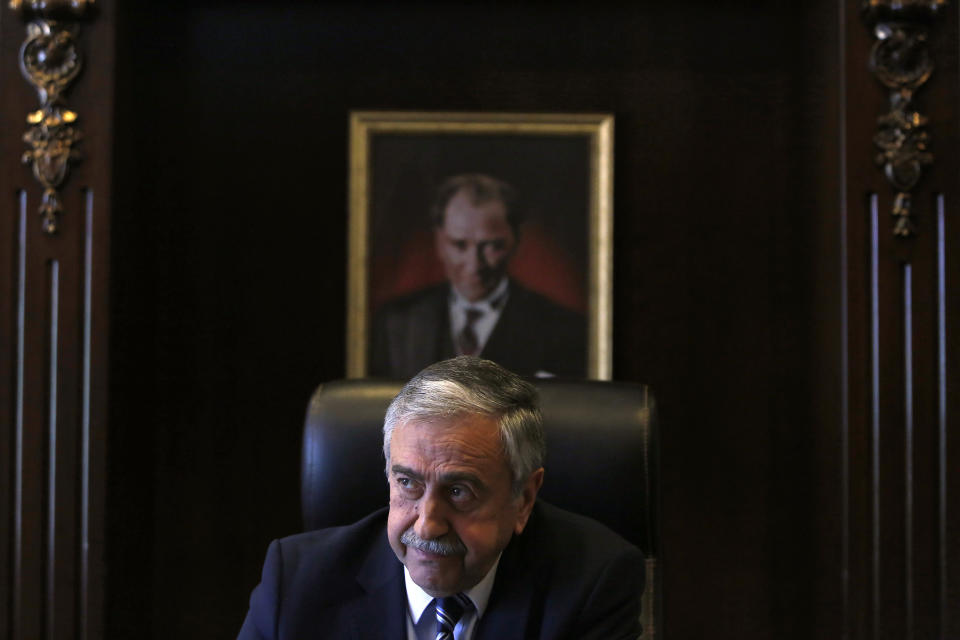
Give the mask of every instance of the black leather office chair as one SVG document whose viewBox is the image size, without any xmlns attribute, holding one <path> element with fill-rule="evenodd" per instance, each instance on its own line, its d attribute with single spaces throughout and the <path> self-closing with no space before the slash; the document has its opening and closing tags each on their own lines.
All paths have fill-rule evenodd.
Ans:
<svg viewBox="0 0 960 640">
<path fill-rule="evenodd" d="M 533 381 L 539 389 L 547 440 L 546 473 L 540 496 L 548 502 L 602 522 L 642 549 L 647 557 L 647 582 L 643 599 L 643 639 L 655 638 L 660 599 L 659 578 L 657 571 L 658 527 L 656 417 L 652 393 L 646 386 L 626 383 L 540 379 Z M 304 431 L 301 486 L 305 530 L 352 523 L 387 503 L 388 488 L 384 473 L 381 431 L 385 410 L 403 382 L 378 380 L 347 380 L 322 384 L 311 398 Z"/>
</svg>

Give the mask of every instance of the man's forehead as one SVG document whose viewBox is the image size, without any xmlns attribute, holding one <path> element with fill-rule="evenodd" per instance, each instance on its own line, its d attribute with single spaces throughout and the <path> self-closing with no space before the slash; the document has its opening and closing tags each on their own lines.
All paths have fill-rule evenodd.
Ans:
<svg viewBox="0 0 960 640">
<path fill-rule="evenodd" d="M 501 223 L 507 224 L 507 205 L 500 199 L 495 197 L 477 198 L 466 191 L 462 190 L 450 199 L 445 208 L 443 217 L 445 225 L 475 223 L 480 221 Z"/>
<path fill-rule="evenodd" d="M 496 445 L 496 450 L 501 451 L 500 443 L 499 422 L 496 416 L 482 413 L 465 413 L 442 416 L 413 417 L 398 423 L 394 430 L 393 440 L 401 439 L 407 445 L 425 446 L 442 444 L 449 445 L 460 445 L 465 448 L 470 448 Z"/>
<path fill-rule="evenodd" d="M 462 429 L 466 431 L 486 431 L 499 426 L 497 416 L 480 412 L 461 411 L 443 415 L 427 415 L 419 416 L 415 415 L 397 422 L 395 431 L 399 431 L 409 427 L 418 427 L 427 431 L 438 431 L 452 429 Z"/>
<path fill-rule="evenodd" d="M 498 420 L 493 416 L 482 414 L 466 414 L 450 418 L 411 420 L 398 424 L 394 431 L 389 469 L 395 474 L 398 467 L 411 469 L 420 475 L 432 475 L 437 473 L 448 479 L 459 472 L 468 472 L 476 481 L 489 482 L 495 477 L 509 477 L 509 460 L 499 432 Z"/>
</svg>

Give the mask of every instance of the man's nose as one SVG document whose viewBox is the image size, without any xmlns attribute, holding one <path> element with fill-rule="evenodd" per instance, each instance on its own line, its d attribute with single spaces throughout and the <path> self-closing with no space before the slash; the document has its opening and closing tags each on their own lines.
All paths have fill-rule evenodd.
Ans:
<svg viewBox="0 0 960 640">
<path fill-rule="evenodd" d="M 428 491 L 420 500 L 418 516 L 415 526 L 415 531 L 419 537 L 426 540 L 438 538 L 446 534 L 449 530 L 449 525 L 446 518 L 444 504 L 435 496 Z"/>
<path fill-rule="evenodd" d="M 474 262 L 473 263 L 474 270 L 478 271 L 487 268 L 489 265 L 489 261 L 487 258 L 487 246 L 482 243 L 477 245 L 473 255 Z"/>
<path fill-rule="evenodd" d="M 480 247 L 473 247 L 464 252 L 464 258 L 462 264 L 468 274 L 476 274 L 482 267 L 482 260 L 480 256 Z"/>
</svg>

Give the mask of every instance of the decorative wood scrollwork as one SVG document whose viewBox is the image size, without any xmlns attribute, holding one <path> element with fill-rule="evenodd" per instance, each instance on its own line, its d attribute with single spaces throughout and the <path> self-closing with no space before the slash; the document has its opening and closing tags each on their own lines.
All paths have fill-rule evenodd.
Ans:
<svg viewBox="0 0 960 640">
<path fill-rule="evenodd" d="M 39 210 L 42 220 L 42 230 L 48 234 L 56 233 L 62 208 L 58 190 L 67 177 L 69 165 L 80 158 L 76 145 L 83 136 L 75 124 L 79 115 L 64 105 L 64 93 L 82 70 L 82 58 L 77 42 L 79 27 L 73 20 L 81 17 L 94 0 L 12 0 L 10 6 L 25 16 L 36 16 L 27 24 L 27 37 L 20 49 L 20 67 L 24 76 L 37 90 L 41 107 L 27 116 L 28 129 L 22 138 L 30 147 L 22 156 L 23 163 L 30 165 L 34 176 L 44 189 Z"/>
<path fill-rule="evenodd" d="M 927 44 L 931 21 L 946 4 L 946 0 L 867 0 L 864 4 L 865 17 L 872 28 L 876 41 L 871 51 L 869 64 L 872 72 L 890 91 L 890 110 L 877 119 L 879 131 L 873 138 L 877 148 L 876 163 L 882 167 L 887 178 L 896 191 L 892 212 L 895 221 L 893 233 L 901 237 L 914 236 L 915 230 L 911 215 L 911 192 L 920 179 L 925 165 L 933 163 L 933 154 L 928 151 L 929 135 L 924 129 L 929 119 L 914 109 L 912 102 L 915 93 L 930 78 L 934 67 Z"/>
</svg>

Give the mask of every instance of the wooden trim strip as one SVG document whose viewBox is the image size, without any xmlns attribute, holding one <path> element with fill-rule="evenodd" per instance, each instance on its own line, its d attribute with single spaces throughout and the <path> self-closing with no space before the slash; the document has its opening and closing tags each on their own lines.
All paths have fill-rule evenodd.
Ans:
<svg viewBox="0 0 960 640">
<path fill-rule="evenodd" d="M 46 594 L 45 637 L 53 639 L 56 626 L 55 614 L 56 608 L 56 549 L 57 503 L 56 499 L 57 475 L 57 437 L 59 362 L 60 262 L 56 259 L 51 259 L 48 263 L 48 290 L 50 309 L 48 332 L 49 345 L 48 396 L 48 459 L 46 496 L 47 502 L 47 518 L 46 525 L 47 535 L 45 596 Z"/>
<path fill-rule="evenodd" d="M 904 558 L 905 579 L 904 588 L 907 640 L 912 640 L 914 633 L 914 555 L 913 551 L 914 537 L 913 533 L 914 505 L 914 418 L 913 395 L 914 391 L 913 368 L 913 300 L 912 265 L 908 262 L 901 264 L 902 290 L 904 381 L 904 455 L 905 459 L 904 490 L 905 511 L 904 524 L 905 547 Z"/>
<path fill-rule="evenodd" d="M 27 200 L 26 191 L 21 189 L 18 193 L 18 218 L 19 222 L 17 268 L 17 335 L 16 408 L 14 480 L 13 565 L 12 605 L 11 618 L 11 638 L 21 638 L 23 597 L 23 518 L 24 496 L 23 476 L 24 470 L 24 412 L 25 360 L 26 294 L 26 254 Z"/>
<path fill-rule="evenodd" d="M 946 256 L 945 201 L 943 194 L 937 194 L 936 199 L 937 232 L 936 246 L 937 292 L 937 392 L 938 448 L 939 466 L 938 471 L 939 527 L 939 609 L 941 628 L 941 637 L 945 638 L 948 613 L 947 569 L 948 565 L 947 488 L 947 338 Z"/>
<path fill-rule="evenodd" d="M 870 364 L 871 452 L 871 502 L 872 506 L 871 565 L 871 602 L 872 634 L 875 639 L 879 639 L 881 603 L 881 525 L 880 512 L 881 500 L 880 455 L 880 391 L 879 276 L 878 197 L 875 193 L 870 195 L 869 203 L 870 273 L 870 344 L 871 360 Z"/>
<path fill-rule="evenodd" d="M 93 253 L 93 232 L 94 200 L 93 189 L 86 189 L 84 193 L 85 227 L 83 266 L 83 313 L 81 443 L 80 473 L 81 501 L 80 515 L 81 521 L 80 542 L 78 552 L 79 557 L 80 581 L 77 591 L 78 618 L 79 640 L 86 640 L 88 636 L 90 573 L 89 561 L 90 537 L 91 431 L 91 357 L 92 329 Z"/>
</svg>

